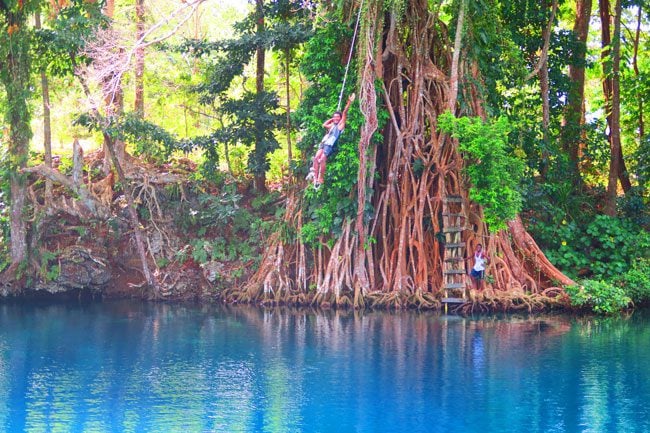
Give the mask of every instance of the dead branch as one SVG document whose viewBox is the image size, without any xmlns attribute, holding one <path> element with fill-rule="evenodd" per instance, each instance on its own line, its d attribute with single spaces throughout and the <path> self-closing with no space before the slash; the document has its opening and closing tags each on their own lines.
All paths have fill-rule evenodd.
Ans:
<svg viewBox="0 0 650 433">
<path fill-rule="evenodd" d="M 23 169 L 24 172 L 38 174 L 43 177 L 51 180 L 63 186 L 72 191 L 80 197 L 80 202 L 88 211 L 93 216 L 99 218 L 107 218 L 110 214 L 110 210 L 100 201 L 95 198 L 89 191 L 83 183 L 75 184 L 72 179 L 64 175 L 57 170 L 42 164 L 36 166 Z"/>
</svg>

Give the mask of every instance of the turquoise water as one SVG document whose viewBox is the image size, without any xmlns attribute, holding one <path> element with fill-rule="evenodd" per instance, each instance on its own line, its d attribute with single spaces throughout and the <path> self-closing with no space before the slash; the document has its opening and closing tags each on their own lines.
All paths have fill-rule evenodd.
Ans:
<svg viewBox="0 0 650 433">
<path fill-rule="evenodd" d="M 573 319 L 566 317 L 463 318 L 411 312 L 394 313 L 314 312 L 113 302 L 92 304 L 0 305 L 0 432 L 522 432 L 650 432 L 650 316 L 638 313 L 627 319 Z"/>
</svg>

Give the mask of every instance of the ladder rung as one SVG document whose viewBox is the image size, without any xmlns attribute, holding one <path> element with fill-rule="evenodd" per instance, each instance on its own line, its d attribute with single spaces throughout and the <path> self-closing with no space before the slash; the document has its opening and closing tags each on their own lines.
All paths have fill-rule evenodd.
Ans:
<svg viewBox="0 0 650 433">
<path fill-rule="evenodd" d="M 465 215 L 461 213 L 442 213 L 442 216 L 455 217 L 465 217 Z"/>
<path fill-rule="evenodd" d="M 448 197 L 443 197 L 443 201 L 448 202 L 461 203 L 462 201 L 462 197 L 458 196 L 446 196 Z"/>
<path fill-rule="evenodd" d="M 447 303 L 462 304 L 466 303 L 466 300 L 462 298 L 448 297 L 446 298 L 442 298 L 442 303 Z"/>
<path fill-rule="evenodd" d="M 457 269 L 452 269 L 450 270 L 444 270 L 442 274 L 451 275 L 453 274 L 460 275 L 465 273 L 465 270 Z"/>
<path fill-rule="evenodd" d="M 465 284 L 463 283 L 450 283 L 443 286 L 443 289 L 447 290 L 454 289 L 463 289 L 465 288 Z"/>
<path fill-rule="evenodd" d="M 459 243 L 447 243 L 444 245 L 446 249 L 447 248 L 460 248 L 465 246 L 465 243 L 463 242 Z"/>
<path fill-rule="evenodd" d="M 462 257 L 449 257 L 444 259 L 445 262 L 460 262 L 464 261 L 464 258 Z"/>
<path fill-rule="evenodd" d="M 443 233 L 448 233 L 461 232 L 466 229 L 463 227 L 446 227 L 444 228 L 443 229 Z"/>
</svg>

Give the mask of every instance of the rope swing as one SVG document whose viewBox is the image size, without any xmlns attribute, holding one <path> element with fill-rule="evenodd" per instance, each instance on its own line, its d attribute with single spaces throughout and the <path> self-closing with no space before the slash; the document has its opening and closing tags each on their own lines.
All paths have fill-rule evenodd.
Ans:
<svg viewBox="0 0 650 433">
<path fill-rule="evenodd" d="M 361 13 L 363 5 L 364 0 L 361 0 L 357 16 L 356 24 L 348 57 L 343 80 L 337 106 L 337 111 L 340 111 L 341 109 L 342 100 L 349 69 L 357 35 L 359 26 Z"/>
</svg>

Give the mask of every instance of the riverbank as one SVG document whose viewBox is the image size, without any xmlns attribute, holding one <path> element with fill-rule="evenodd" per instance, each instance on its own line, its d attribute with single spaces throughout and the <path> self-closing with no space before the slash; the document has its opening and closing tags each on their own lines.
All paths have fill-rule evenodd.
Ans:
<svg viewBox="0 0 650 433">
<path fill-rule="evenodd" d="M 196 182 L 192 178 L 198 167 L 190 160 L 180 159 L 157 165 L 133 161 L 125 171 L 130 182 L 146 265 L 153 277 L 154 285 L 148 283 L 124 191 L 111 175 L 103 177 L 96 175 L 102 160 L 100 153 L 87 155 L 82 166 L 86 167 L 80 184 L 89 194 L 85 202 L 62 186 L 55 186 L 52 198 L 46 198 L 44 185 L 36 169 L 30 171 L 30 188 L 35 204 L 31 240 L 32 255 L 26 268 L 0 287 L 0 295 L 7 297 L 84 297 L 108 299 L 151 299 L 173 302 L 190 300 L 209 303 L 311 306 L 326 309 L 405 309 L 444 310 L 465 314 L 514 311 L 537 312 L 571 308 L 571 301 L 562 288 L 536 282 L 534 290 L 524 290 L 522 284 L 500 291 L 487 280 L 483 291 L 468 290 L 447 295 L 438 285 L 443 279 L 431 277 L 427 289 L 396 287 L 383 290 L 359 289 L 348 270 L 341 268 L 337 287 L 329 280 L 329 290 L 321 290 L 319 284 L 326 283 L 325 264 L 335 262 L 331 239 L 322 235 L 319 244 L 306 245 L 291 218 L 301 212 L 295 196 L 280 190 L 262 194 L 253 190 L 251 181 L 220 176 L 213 182 Z M 104 214 L 93 213 L 87 203 L 89 199 L 102 205 Z M 448 296 L 462 297 L 466 302 L 444 304 L 443 299 Z M 285 262 L 291 256 L 300 257 L 301 265 L 294 267 Z M 70 176 L 63 161 L 57 169 L 61 176 Z M 257 272 L 262 264 L 266 273 Z M 440 264 L 432 261 L 432 268 Z"/>
</svg>

